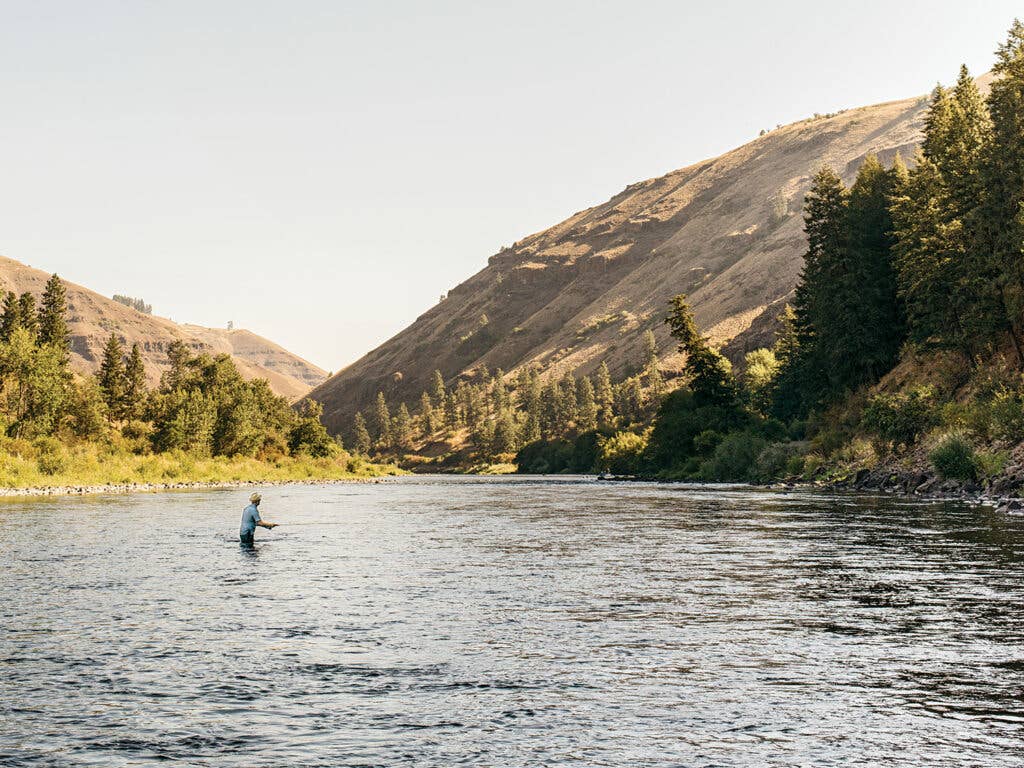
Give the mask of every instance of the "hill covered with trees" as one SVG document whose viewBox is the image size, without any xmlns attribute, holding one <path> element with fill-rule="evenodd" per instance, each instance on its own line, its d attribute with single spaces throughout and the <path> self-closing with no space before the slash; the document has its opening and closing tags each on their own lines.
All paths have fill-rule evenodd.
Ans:
<svg viewBox="0 0 1024 768">
<path fill-rule="evenodd" d="M 447 387 L 480 382 L 482 374 L 503 370 L 508 386 L 516 382 L 521 370 L 537 370 L 543 381 L 566 375 L 594 377 L 604 362 L 616 384 L 632 377 L 643 367 L 642 349 L 647 332 L 653 333 L 660 366 L 666 378 L 680 375 L 683 361 L 663 322 L 666 305 L 675 294 L 687 293 L 698 324 L 734 364 L 740 364 L 746 352 L 772 343 L 779 315 L 798 281 L 804 248 L 802 204 L 817 169 L 826 164 L 849 185 L 867 156 L 874 153 L 885 166 L 899 153 L 910 163 L 920 141 L 929 99 L 921 97 L 818 116 L 778 128 L 729 153 L 656 178 L 634 183 L 605 203 L 583 210 L 545 231 L 527 236 L 494 254 L 482 270 L 457 287 L 403 331 L 315 389 L 311 396 L 324 404 L 326 425 L 332 433 L 348 434 L 357 410 L 367 418 L 382 391 L 393 414 L 404 404 L 413 413 L 438 369 Z"/>
<path fill-rule="evenodd" d="M 883 484 L 897 477 L 909 491 L 942 483 L 1021 485 L 1024 475 L 1024 157 L 1024 29 L 1017 22 L 999 49 L 989 88 L 981 87 L 964 67 L 952 87 L 937 87 L 921 108 L 921 144 L 886 158 L 868 153 L 852 168 L 821 165 L 812 173 L 803 205 L 800 267 L 792 294 L 785 298 L 772 345 L 748 350 L 727 346 L 700 322 L 699 289 L 687 296 L 685 281 L 657 315 L 680 363 L 677 369 L 658 358 L 659 339 L 648 328 L 616 378 L 603 360 L 593 374 L 565 370 L 558 375 L 535 360 L 508 375 L 479 366 L 450 385 L 439 370 L 420 397 L 417 411 L 390 407 L 385 389 L 378 393 L 369 420 L 358 412 L 351 427 L 367 449 L 395 453 L 425 448 L 460 432 L 479 460 L 515 462 L 521 471 L 606 471 L 703 480 L 766 481 L 789 477 L 857 477 Z"/>
</svg>

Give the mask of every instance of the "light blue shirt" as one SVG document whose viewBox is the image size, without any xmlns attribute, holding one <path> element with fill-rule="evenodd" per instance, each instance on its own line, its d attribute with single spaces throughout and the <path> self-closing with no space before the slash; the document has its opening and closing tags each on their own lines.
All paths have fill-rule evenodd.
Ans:
<svg viewBox="0 0 1024 768">
<path fill-rule="evenodd" d="M 258 509 L 257 504 L 249 504 L 243 511 L 241 519 L 240 536 L 248 536 L 253 534 L 257 525 L 261 520 Z"/>
</svg>

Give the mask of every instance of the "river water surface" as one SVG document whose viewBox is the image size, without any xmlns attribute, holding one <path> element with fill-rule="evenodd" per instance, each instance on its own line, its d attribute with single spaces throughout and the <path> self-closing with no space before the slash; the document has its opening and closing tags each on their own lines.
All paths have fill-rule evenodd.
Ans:
<svg viewBox="0 0 1024 768">
<path fill-rule="evenodd" d="M 264 493 L 263 518 L 285 523 L 272 532 L 260 530 L 253 551 L 239 548 L 236 529 L 247 492 L 229 491 L 5 501 L 0 506 L 0 766 L 144 766 L 164 762 L 200 766 L 1020 766 L 1024 760 L 1024 519 L 965 505 L 811 493 L 542 479 L 408 479 L 383 484 L 271 488 Z"/>
</svg>

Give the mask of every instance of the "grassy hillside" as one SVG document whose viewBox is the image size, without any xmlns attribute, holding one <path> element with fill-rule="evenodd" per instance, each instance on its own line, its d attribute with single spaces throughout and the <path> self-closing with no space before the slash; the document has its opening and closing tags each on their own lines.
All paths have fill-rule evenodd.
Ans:
<svg viewBox="0 0 1024 768">
<path fill-rule="evenodd" d="M 733 356 L 771 342 L 775 316 L 797 281 L 804 245 L 800 210 L 813 173 L 824 163 L 836 167 L 848 182 L 868 152 L 887 162 L 898 152 L 910 160 L 918 143 L 927 98 L 914 98 L 805 120 L 773 131 L 725 155 L 630 186 L 604 204 L 583 210 L 550 229 L 526 237 L 491 257 L 486 267 L 453 290 L 406 329 L 315 389 L 312 395 L 325 405 L 325 423 L 334 433 L 347 430 L 357 409 L 366 413 L 378 391 L 383 391 L 393 409 L 403 400 L 412 407 L 438 367 L 449 384 L 478 365 L 511 372 L 529 364 L 559 373 L 570 368 L 588 374 L 604 359 L 618 380 L 636 364 L 641 339 L 646 330 L 654 330 L 663 367 L 669 375 L 682 364 L 661 321 L 669 297 L 687 292 L 700 325 Z"/>
</svg>

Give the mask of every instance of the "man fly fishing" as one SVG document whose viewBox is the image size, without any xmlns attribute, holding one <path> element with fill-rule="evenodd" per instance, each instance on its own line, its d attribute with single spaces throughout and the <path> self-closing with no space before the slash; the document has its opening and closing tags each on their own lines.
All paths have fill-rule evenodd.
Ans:
<svg viewBox="0 0 1024 768">
<path fill-rule="evenodd" d="M 257 526 L 269 529 L 276 527 L 277 523 L 266 522 L 261 519 L 258 508 L 261 501 L 261 494 L 253 492 L 249 499 L 250 503 L 242 512 L 240 531 L 240 544 L 250 546 L 254 544 L 254 534 Z"/>
</svg>

